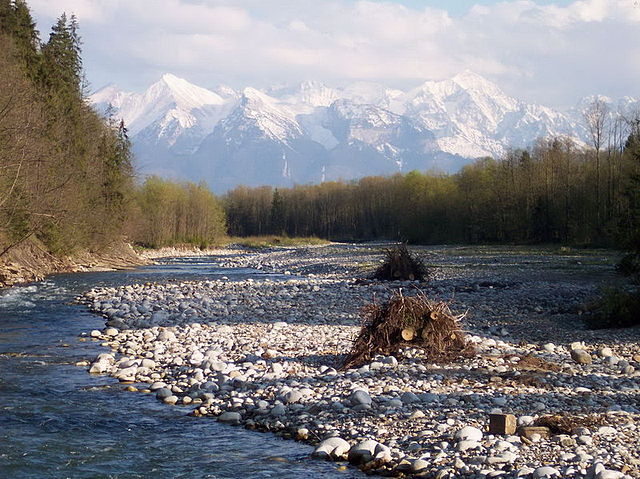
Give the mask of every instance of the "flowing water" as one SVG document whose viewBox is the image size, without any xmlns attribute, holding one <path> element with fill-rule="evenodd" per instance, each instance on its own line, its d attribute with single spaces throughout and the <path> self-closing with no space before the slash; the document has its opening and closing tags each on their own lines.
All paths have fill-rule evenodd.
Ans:
<svg viewBox="0 0 640 479">
<path fill-rule="evenodd" d="M 85 369 L 74 365 L 77 361 L 92 358 L 106 350 L 93 341 L 79 342 L 79 333 L 104 328 L 104 321 L 73 302 L 75 297 L 96 286 L 118 286 L 137 282 L 200 279 L 226 276 L 230 279 L 276 277 L 247 269 L 224 269 L 216 267 L 213 258 L 163 260 L 162 264 L 125 272 L 85 273 L 54 276 L 43 282 L 11 288 L 0 293 L 0 478 L 276 478 L 349 478 L 364 477 L 356 470 L 338 471 L 335 465 L 309 459 L 311 447 L 272 436 L 220 424 L 210 418 L 195 418 L 187 416 L 189 409 L 161 404 L 151 395 L 127 392 L 113 378 L 89 375 Z"/>
</svg>

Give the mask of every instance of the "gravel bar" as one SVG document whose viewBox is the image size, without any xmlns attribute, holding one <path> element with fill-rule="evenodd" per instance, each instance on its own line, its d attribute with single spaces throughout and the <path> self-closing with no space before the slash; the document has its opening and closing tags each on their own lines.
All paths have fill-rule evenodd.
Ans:
<svg viewBox="0 0 640 479">
<path fill-rule="evenodd" d="M 127 384 L 127 389 L 155 394 L 159 401 L 188 408 L 190 413 L 315 444 L 314 458 L 347 462 L 378 475 L 447 478 L 640 478 L 640 328 L 589 331 L 583 325 L 580 314 L 601 285 L 616 281 L 610 251 L 492 247 L 427 247 L 414 249 L 435 272 L 429 283 L 386 283 L 364 280 L 381 261 L 386 244 L 333 244 L 324 246 L 217 252 L 210 260 L 218 267 L 249 268 L 283 275 L 278 278 L 233 281 L 229 279 L 138 284 L 91 290 L 78 300 L 107 320 L 105 329 L 86 333 L 112 350 L 82 363 L 94 374 L 108 374 Z M 372 301 L 383 301 L 400 287 L 405 295 L 421 291 L 433 299 L 449 301 L 453 313 L 467 313 L 462 323 L 478 354 L 443 365 L 426 362 L 420 350 L 405 348 L 398 357 L 380 356 L 361 368 L 339 371 L 340 362 L 359 331 L 361 308 Z M 546 435 L 531 428 L 541 416 L 560 415 L 575 427 Z M 514 415 L 518 433 L 489 433 L 489 414 Z"/>
</svg>

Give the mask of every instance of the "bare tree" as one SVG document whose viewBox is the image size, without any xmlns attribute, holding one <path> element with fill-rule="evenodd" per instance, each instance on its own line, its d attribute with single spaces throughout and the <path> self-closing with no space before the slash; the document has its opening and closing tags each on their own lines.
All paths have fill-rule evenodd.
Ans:
<svg viewBox="0 0 640 479">
<path fill-rule="evenodd" d="M 595 150 L 596 184 L 596 211 L 598 224 L 600 224 L 601 210 L 600 179 L 600 154 L 602 146 L 605 142 L 605 137 L 606 127 L 609 116 L 609 109 L 603 98 L 596 97 L 588 107 L 582 112 L 591 138 L 592 145 Z"/>
</svg>

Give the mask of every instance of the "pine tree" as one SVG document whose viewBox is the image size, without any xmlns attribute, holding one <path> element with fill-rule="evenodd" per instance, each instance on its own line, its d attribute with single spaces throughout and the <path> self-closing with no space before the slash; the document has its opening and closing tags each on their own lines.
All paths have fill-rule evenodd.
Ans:
<svg viewBox="0 0 640 479">
<path fill-rule="evenodd" d="M 80 95 L 82 87 L 82 77 L 81 42 L 78 32 L 78 24 L 74 15 L 68 22 L 66 14 L 62 14 L 52 28 L 48 42 L 42 47 L 42 51 L 44 64 L 43 68 L 44 86 L 53 92 L 59 93 Z"/>
<path fill-rule="evenodd" d="M 24 66 L 32 79 L 33 79 L 37 71 L 39 62 L 39 49 L 40 45 L 39 34 L 30 12 L 29 8 L 24 0 L 0 0 L 0 32 L 8 35 L 12 37 L 16 50 L 17 56 Z"/>
<path fill-rule="evenodd" d="M 283 198 L 280 192 L 276 188 L 273 194 L 270 213 L 270 228 L 272 233 L 280 235 L 284 233 L 285 229 L 285 207 Z"/>
</svg>

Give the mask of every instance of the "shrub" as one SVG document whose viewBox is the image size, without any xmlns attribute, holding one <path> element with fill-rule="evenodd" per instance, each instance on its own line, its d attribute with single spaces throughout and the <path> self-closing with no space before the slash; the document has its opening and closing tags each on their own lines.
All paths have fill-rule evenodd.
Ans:
<svg viewBox="0 0 640 479">
<path fill-rule="evenodd" d="M 591 329 L 620 328 L 635 326 L 640 324 L 640 290 L 636 289 L 631 291 L 619 288 L 609 288 L 604 290 L 600 297 L 591 308 L 591 314 L 587 317 L 586 322 L 587 326 Z"/>
</svg>

